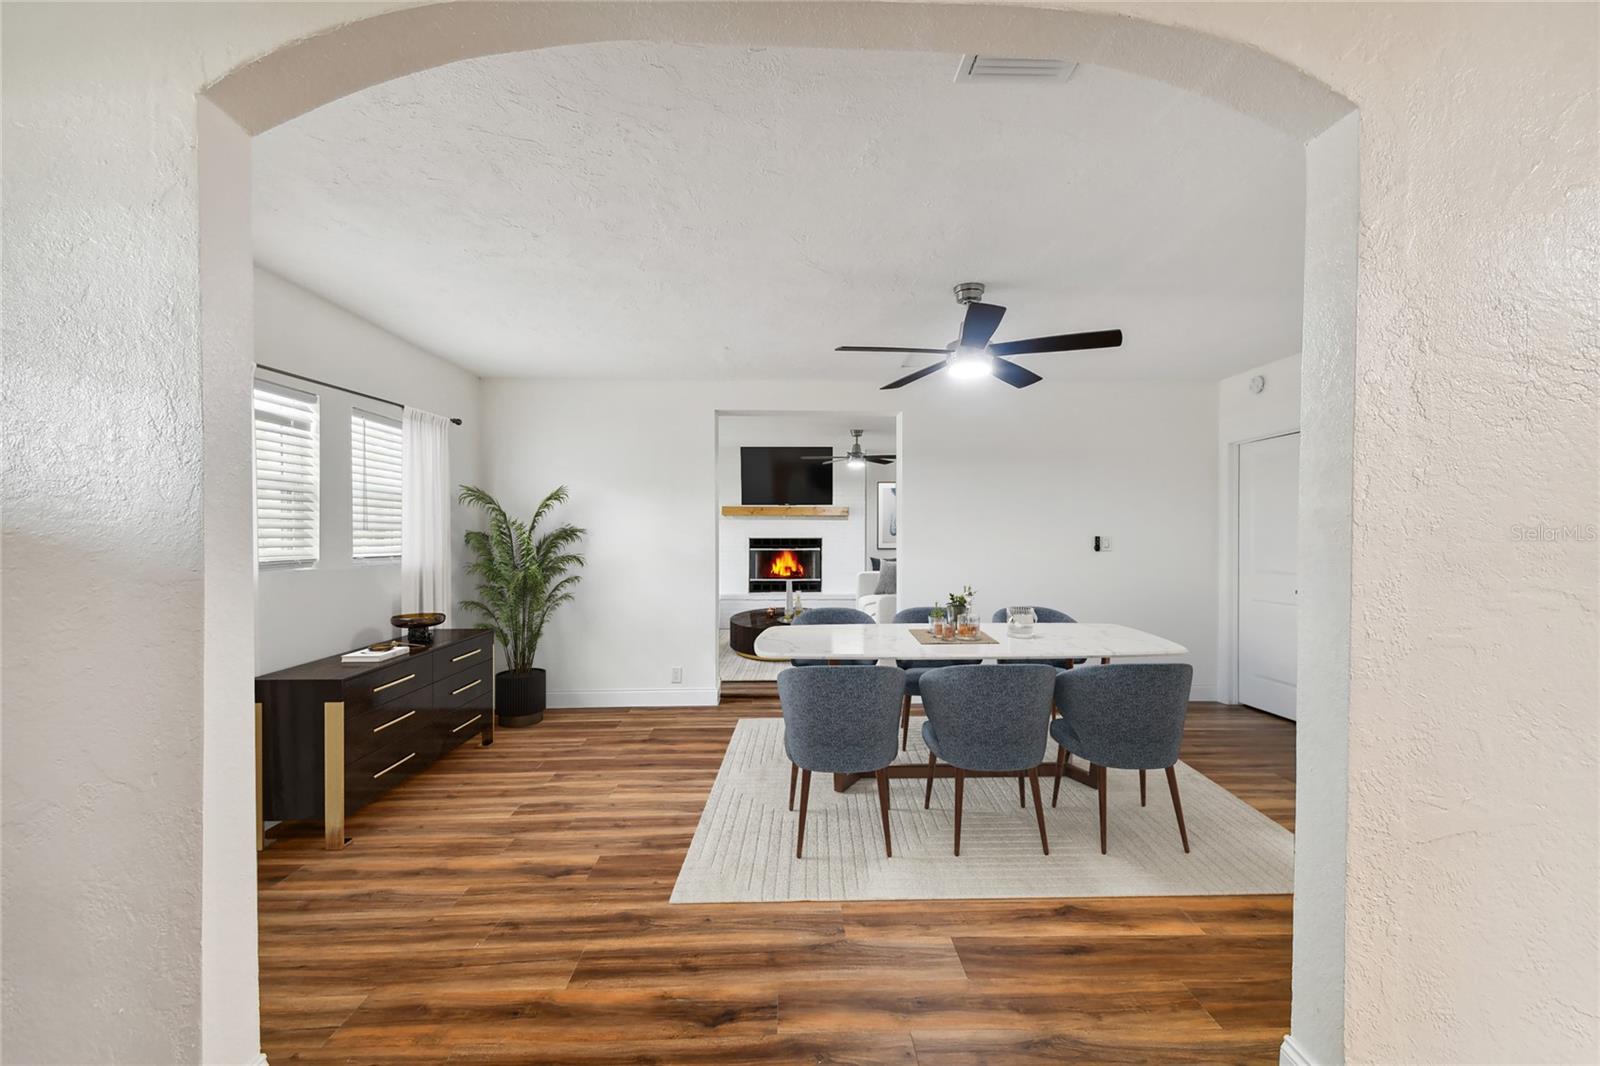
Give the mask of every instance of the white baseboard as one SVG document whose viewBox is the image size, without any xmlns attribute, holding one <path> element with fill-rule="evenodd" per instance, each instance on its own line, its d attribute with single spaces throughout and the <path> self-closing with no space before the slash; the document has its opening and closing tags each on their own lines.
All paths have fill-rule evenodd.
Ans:
<svg viewBox="0 0 1600 1066">
<path fill-rule="evenodd" d="M 552 691 L 547 696 L 547 707 L 553 709 L 580 709 L 648 707 L 715 706 L 719 700 L 716 688 L 689 688 L 681 686 L 667 688 L 651 689 L 617 689 Z"/>
<path fill-rule="evenodd" d="M 1199 684 L 1191 686 L 1190 702 L 1217 702 L 1217 688 L 1215 684 Z"/>
<path fill-rule="evenodd" d="M 1280 1066 L 1316 1066 L 1313 1060 L 1294 1041 L 1291 1035 L 1286 1034 L 1282 1041 L 1280 1048 Z"/>
</svg>

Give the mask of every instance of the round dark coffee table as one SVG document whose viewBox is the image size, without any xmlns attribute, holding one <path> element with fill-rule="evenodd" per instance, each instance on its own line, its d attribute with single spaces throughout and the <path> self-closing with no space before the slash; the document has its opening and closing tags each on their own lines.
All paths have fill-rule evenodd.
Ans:
<svg viewBox="0 0 1600 1066">
<path fill-rule="evenodd" d="M 770 611 L 764 608 L 739 612 L 730 617 L 729 643 L 734 652 L 744 658 L 762 662 L 783 661 L 764 658 L 754 653 L 755 641 L 761 632 L 771 627 L 787 625 L 781 608 Z"/>
</svg>

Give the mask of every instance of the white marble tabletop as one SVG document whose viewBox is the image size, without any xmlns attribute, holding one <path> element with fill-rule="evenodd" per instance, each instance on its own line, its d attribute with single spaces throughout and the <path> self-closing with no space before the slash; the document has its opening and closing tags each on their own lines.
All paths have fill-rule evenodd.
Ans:
<svg viewBox="0 0 1600 1066">
<path fill-rule="evenodd" d="M 1007 623 L 981 623 L 982 632 L 996 639 L 998 644 L 921 644 L 910 631 L 929 628 L 924 624 L 859 624 L 771 627 L 759 633 L 754 646 L 755 655 L 770 659 L 893 659 L 930 661 L 970 659 L 1086 659 L 1185 655 L 1186 647 L 1158 636 L 1121 625 L 1106 623 L 1036 623 L 1031 638 L 1011 638 L 1007 633 Z"/>
</svg>

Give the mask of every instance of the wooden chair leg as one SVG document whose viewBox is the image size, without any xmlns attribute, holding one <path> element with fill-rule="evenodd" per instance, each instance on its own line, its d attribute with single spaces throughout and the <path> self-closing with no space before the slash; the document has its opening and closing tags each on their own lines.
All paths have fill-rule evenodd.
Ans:
<svg viewBox="0 0 1600 1066">
<path fill-rule="evenodd" d="M 1019 792 L 1019 801 L 1021 809 L 1026 809 L 1026 773 L 1020 773 L 1018 776 Z"/>
<path fill-rule="evenodd" d="M 1052 807 L 1057 807 L 1063 776 L 1070 756 L 1064 746 L 1058 746 L 1058 755 L 1056 763 L 1055 776 L 1052 798 Z"/>
<path fill-rule="evenodd" d="M 791 774 L 789 786 L 788 807 L 790 811 L 794 810 L 796 790 L 799 772 L 799 768 L 797 764 L 791 763 Z"/>
<path fill-rule="evenodd" d="M 1146 807 L 1146 769 L 1140 769 L 1139 773 L 1140 793 L 1141 807 Z"/>
<path fill-rule="evenodd" d="M 889 781 L 886 769 L 879 769 L 875 774 L 877 783 L 886 857 L 892 857 L 892 849 L 889 816 L 889 802 L 890 798 Z"/>
<path fill-rule="evenodd" d="M 1028 773 L 1034 801 L 1043 854 L 1049 855 L 1049 849 L 1042 803 L 1042 798 L 1037 768 L 1032 768 Z"/>
<path fill-rule="evenodd" d="M 1107 854 L 1107 772 L 1105 766 L 1101 765 L 1092 767 L 1098 792 L 1100 844 L 1102 854 Z"/>
<path fill-rule="evenodd" d="M 911 721 L 911 696 L 907 694 L 903 696 L 902 709 L 902 751 L 907 750 L 908 746 L 910 719 Z"/>
<path fill-rule="evenodd" d="M 804 769 L 801 774 L 800 795 L 800 803 L 798 819 L 796 858 L 802 857 L 803 844 L 806 822 L 811 774 L 810 769 Z"/>
<path fill-rule="evenodd" d="M 961 825 L 964 794 L 964 771 L 957 766 L 955 773 L 954 855 L 959 857 L 960 853 Z"/>
<path fill-rule="evenodd" d="M 1189 853 L 1190 849 L 1186 831 L 1174 766 L 1168 766 L 1166 770 L 1166 775 L 1185 853 Z"/>
<path fill-rule="evenodd" d="M 933 790 L 934 780 L 934 776 L 933 772 L 936 766 L 937 758 L 935 754 L 930 751 L 928 763 L 928 779 L 926 788 L 924 808 L 929 810 L 931 803 L 931 795 Z"/>
</svg>

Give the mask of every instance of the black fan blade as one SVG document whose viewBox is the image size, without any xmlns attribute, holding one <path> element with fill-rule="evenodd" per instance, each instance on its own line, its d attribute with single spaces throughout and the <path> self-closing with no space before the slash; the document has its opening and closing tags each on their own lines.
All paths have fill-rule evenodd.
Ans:
<svg viewBox="0 0 1600 1066">
<path fill-rule="evenodd" d="M 844 458 L 831 455 L 819 455 L 815 456 L 804 456 L 800 457 L 801 461 L 808 461 L 829 462 Z"/>
<path fill-rule="evenodd" d="M 993 363 L 993 373 L 996 378 L 1016 388 L 1023 388 L 1043 380 L 1040 376 L 1025 368 L 997 357 Z"/>
<path fill-rule="evenodd" d="M 1113 348 L 1121 346 L 1123 338 L 1121 330 L 1105 330 L 1041 337 L 994 344 L 989 347 L 993 355 L 1006 357 L 1038 353 Z"/>
<path fill-rule="evenodd" d="M 981 350 L 987 346 L 1006 312 L 1006 307 L 978 302 L 967 304 L 967 313 L 963 322 L 958 343 L 961 348 Z"/>
<path fill-rule="evenodd" d="M 885 456 L 866 456 L 866 461 L 872 463 L 880 465 L 888 465 L 894 463 L 894 458 Z"/>
<path fill-rule="evenodd" d="M 943 348 L 884 347 L 868 346 L 839 346 L 834 351 L 845 352 L 870 352 L 893 353 L 922 354 L 943 355 L 948 354 L 949 349 Z"/>
<path fill-rule="evenodd" d="M 946 364 L 941 361 L 919 370 L 881 387 L 881 390 L 897 389 L 943 369 Z"/>
</svg>

